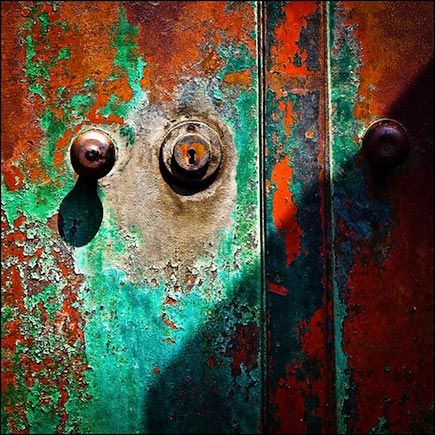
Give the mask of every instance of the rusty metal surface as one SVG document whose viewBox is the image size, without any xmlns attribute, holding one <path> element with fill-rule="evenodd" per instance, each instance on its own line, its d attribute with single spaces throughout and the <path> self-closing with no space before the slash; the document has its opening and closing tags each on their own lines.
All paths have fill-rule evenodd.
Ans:
<svg viewBox="0 0 435 435">
<path fill-rule="evenodd" d="M 137 433 L 138 432 L 304 433 L 433 432 L 433 4 L 431 2 L 2 2 L 2 433 Z M 399 166 L 376 168 L 365 156 L 361 144 L 365 131 L 376 119 L 391 118 L 401 123 L 410 135 L 411 153 Z M 99 180 L 77 178 L 70 161 L 70 146 L 76 137 L 94 127 L 106 133 L 117 147 L 113 170 Z M 165 176 L 161 155 L 169 156 L 167 171 L 193 169 L 199 180 L 213 166 L 216 170 L 209 183 L 187 187 Z M 170 131 L 184 124 L 187 138 L 189 122 L 212 126 L 219 138 L 183 141 L 178 136 L 171 142 Z M 195 152 L 213 151 L 208 140 L 220 145 L 208 162 Z M 172 148 L 179 138 L 176 166 L 172 166 Z"/>
<path fill-rule="evenodd" d="M 325 15 L 322 5 L 316 2 L 267 2 L 266 7 L 266 181 L 266 243 L 268 362 L 268 431 L 281 433 L 298 432 L 329 432 L 334 430 L 332 383 L 333 348 L 330 319 L 331 315 L 330 293 L 327 274 L 326 199 L 325 171 L 327 166 L 325 105 L 326 100 L 324 79 L 327 73 L 325 51 Z"/>
<path fill-rule="evenodd" d="M 377 433 L 433 432 L 433 95 L 433 2 L 345 2 L 329 4 L 330 106 L 333 249 L 334 261 L 334 316 L 335 330 L 337 425 L 340 432 Z M 402 164 L 388 170 L 371 165 L 363 155 L 361 143 L 366 127 L 379 118 L 391 118 L 400 122 L 408 132 L 411 142 L 411 153 Z"/>
<path fill-rule="evenodd" d="M 256 9 L 254 4 L 233 2 L 2 2 L 2 228 L 3 232 L 2 433 L 47 433 L 228 432 L 258 432 L 260 423 L 261 381 L 260 345 L 261 287 L 259 236 Z M 219 126 L 224 154 L 219 173 L 210 188 L 189 196 L 177 195 L 159 174 L 159 147 L 172 124 L 192 118 Z M 74 137 L 94 126 L 110 135 L 117 148 L 117 158 L 111 173 L 92 185 L 77 180 L 69 161 L 69 146 Z M 59 220 L 63 223 L 64 233 L 58 231 Z"/>
</svg>

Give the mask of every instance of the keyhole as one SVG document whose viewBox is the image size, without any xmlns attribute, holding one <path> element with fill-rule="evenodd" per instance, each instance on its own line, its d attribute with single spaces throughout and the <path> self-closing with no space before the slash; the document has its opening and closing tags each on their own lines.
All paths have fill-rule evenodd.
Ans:
<svg viewBox="0 0 435 435">
<path fill-rule="evenodd" d="M 189 160 L 189 164 L 194 164 L 195 162 L 195 151 L 194 149 L 190 149 L 188 150 Z"/>
</svg>

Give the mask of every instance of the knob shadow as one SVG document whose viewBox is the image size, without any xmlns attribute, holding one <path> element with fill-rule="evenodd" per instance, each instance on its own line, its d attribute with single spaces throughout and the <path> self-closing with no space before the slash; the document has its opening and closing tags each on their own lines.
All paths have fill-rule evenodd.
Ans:
<svg viewBox="0 0 435 435">
<path fill-rule="evenodd" d="M 66 195 L 61 204 L 59 210 L 58 227 L 60 235 L 66 242 L 75 247 L 80 247 L 89 243 L 96 235 L 101 225 L 103 214 L 103 208 L 97 192 L 97 184 L 96 180 L 90 180 L 79 177 L 73 189 Z"/>
</svg>

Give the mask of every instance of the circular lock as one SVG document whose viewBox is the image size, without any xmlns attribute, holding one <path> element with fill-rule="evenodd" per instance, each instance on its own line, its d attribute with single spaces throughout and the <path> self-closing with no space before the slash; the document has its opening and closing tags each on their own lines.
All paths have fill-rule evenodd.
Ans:
<svg viewBox="0 0 435 435">
<path fill-rule="evenodd" d="M 219 133 L 213 128 L 204 122 L 196 120 L 190 120 L 188 121 L 183 121 L 174 126 L 166 135 L 161 146 L 160 155 L 160 160 L 163 177 L 177 193 L 187 195 L 206 189 L 215 179 L 221 164 L 222 158 L 222 142 Z"/>
</svg>

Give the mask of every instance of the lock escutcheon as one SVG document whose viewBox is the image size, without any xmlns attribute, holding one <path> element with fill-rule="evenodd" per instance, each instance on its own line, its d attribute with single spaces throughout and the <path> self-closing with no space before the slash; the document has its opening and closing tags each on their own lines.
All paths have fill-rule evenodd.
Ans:
<svg viewBox="0 0 435 435">
<path fill-rule="evenodd" d="M 166 135 L 161 146 L 160 155 L 160 161 L 162 174 L 164 178 L 173 189 L 175 191 L 180 194 L 189 195 L 205 189 L 215 180 L 221 164 L 222 158 L 222 145 L 221 136 L 216 129 L 207 124 L 202 121 L 194 120 L 188 120 L 176 124 Z"/>
</svg>

